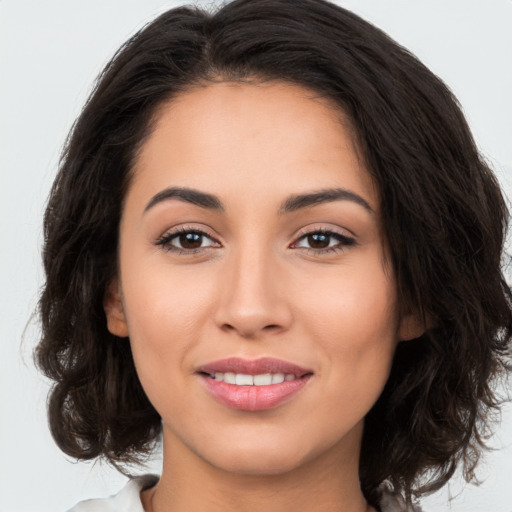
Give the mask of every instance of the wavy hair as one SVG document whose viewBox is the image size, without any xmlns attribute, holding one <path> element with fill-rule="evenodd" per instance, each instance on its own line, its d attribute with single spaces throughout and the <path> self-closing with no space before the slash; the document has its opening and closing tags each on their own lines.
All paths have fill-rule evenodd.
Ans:
<svg viewBox="0 0 512 512">
<path fill-rule="evenodd" d="M 322 0 L 237 0 L 212 13 L 189 7 L 167 11 L 132 37 L 114 56 L 99 77 L 95 87 L 67 140 L 44 218 L 44 265 L 46 280 L 39 305 L 43 336 L 36 350 L 37 366 L 54 381 L 48 404 L 51 433 L 63 452 L 80 459 L 103 457 L 118 467 L 141 460 L 159 438 L 161 419 L 145 395 L 137 377 L 129 344 L 107 332 L 103 303 L 106 285 L 115 274 L 119 225 L 124 195 L 130 183 L 132 163 L 149 133 L 157 107 L 196 85 L 220 80 L 283 81 L 306 87 L 325 98 L 351 118 L 365 164 L 380 192 L 382 224 L 397 282 L 400 311 L 418 311 L 430 328 L 422 337 L 398 345 L 389 381 L 377 403 L 366 417 L 360 464 L 361 489 L 370 503 L 377 505 L 379 485 L 385 480 L 408 499 L 443 486 L 460 464 L 471 479 L 490 424 L 489 413 L 499 406 L 494 384 L 510 370 L 511 305 L 509 289 L 501 271 L 501 258 L 508 215 L 497 181 L 477 149 L 457 102 L 447 87 L 417 59 L 380 30 L 348 11 Z"/>
</svg>

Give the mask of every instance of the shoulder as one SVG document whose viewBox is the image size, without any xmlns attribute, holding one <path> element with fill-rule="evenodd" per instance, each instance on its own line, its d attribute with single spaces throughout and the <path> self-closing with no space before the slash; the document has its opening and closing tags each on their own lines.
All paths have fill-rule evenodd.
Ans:
<svg viewBox="0 0 512 512">
<path fill-rule="evenodd" d="M 151 487 L 158 481 L 158 476 L 154 475 L 145 475 L 130 479 L 123 489 L 115 495 L 106 498 L 85 500 L 79 503 L 67 512 L 144 512 L 140 497 L 140 492 L 144 489 Z"/>
</svg>

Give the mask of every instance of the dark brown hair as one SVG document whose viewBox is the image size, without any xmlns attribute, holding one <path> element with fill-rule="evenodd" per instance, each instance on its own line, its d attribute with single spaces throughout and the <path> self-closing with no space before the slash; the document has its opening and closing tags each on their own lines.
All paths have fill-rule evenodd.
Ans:
<svg viewBox="0 0 512 512">
<path fill-rule="evenodd" d="M 378 29 L 348 11 L 321 0 L 236 0 L 212 14 L 190 7 L 170 10 L 141 30 L 122 47 L 106 67 L 68 139 L 45 215 L 44 266 L 47 278 L 39 304 L 43 330 L 36 356 L 40 369 L 55 382 L 49 400 L 50 427 L 56 441 L 64 453 L 84 460 L 102 456 L 117 465 L 140 460 L 150 449 L 161 431 L 160 417 L 146 397 L 136 375 L 129 344 L 108 333 L 103 306 L 105 287 L 115 273 L 120 215 L 132 164 L 151 127 L 151 120 L 158 106 L 193 86 L 213 80 L 280 80 L 309 88 L 339 107 L 352 121 L 366 165 L 380 191 L 383 225 L 396 277 L 401 311 L 418 311 L 430 328 L 421 338 L 399 344 L 388 384 L 366 419 L 360 466 L 362 490 L 372 505 L 377 502 L 377 486 L 386 479 L 406 497 L 434 490 L 445 484 L 460 463 L 471 479 L 489 424 L 489 413 L 499 404 L 493 384 L 508 370 L 512 318 L 509 289 L 503 278 L 500 261 L 508 214 L 495 177 L 479 154 L 458 104 L 446 86 L 413 56 Z"/>
</svg>

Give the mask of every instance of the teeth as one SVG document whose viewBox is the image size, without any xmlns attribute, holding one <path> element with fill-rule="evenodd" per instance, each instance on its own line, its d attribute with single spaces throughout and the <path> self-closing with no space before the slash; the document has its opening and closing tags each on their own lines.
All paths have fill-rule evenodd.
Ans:
<svg viewBox="0 0 512 512">
<path fill-rule="evenodd" d="M 217 372 L 209 377 L 213 378 L 217 381 L 221 381 L 240 386 L 253 386 L 251 385 L 259 386 L 277 384 L 287 381 L 295 380 L 295 375 L 291 374 L 281 374 L 283 373 L 267 374 L 252 375 L 244 374 L 237 374 L 230 372 L 223 373 Z"/>
<path fill-rule="evenodd" d="M 236 374 L 235 383 L 240 386 L 241 385 L 248 385 L 252 386 L 254 383 L 254 378 L 252 375 L 240 374 Z"/>
<path fill-rule="evenodd" d="M 231 384 L 236 384 L 236 375 L 235 373 L 227 372 L 224 375 L 224 382 Z"/>
<path fill-rule="evenodd" d="M 278 384 L 284 382 L 285 376 L 286 375 L 278 373 L 272 375 L 272 384 Z"/>
<path fill-rule="evenodd" d="M 272 382 L 272 375 L 270 374 L 262 374 L 258 375 L 254 375 L 254 385 L 258 386 L 265 385 L 270 385 Z"/>
</svg>

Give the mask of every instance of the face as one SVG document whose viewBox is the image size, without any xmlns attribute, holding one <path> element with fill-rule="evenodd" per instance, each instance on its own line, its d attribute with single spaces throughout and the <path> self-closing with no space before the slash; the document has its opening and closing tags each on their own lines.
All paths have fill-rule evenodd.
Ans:
<svg viewBox="0 0 512 512">
<path fill-rule="evenodd" d="M 119 275 L 110 287 L 104 303 L 110 332 L 129 337 L 140 381 L 163 421 L 164 443 L 190 458 L 195 457 L 224 470 L 246 474 L 277 474 L 329 456 L 358 458 L 363 419 L 380 394 L 387 379 L 397 340 L 412 336 L 409 319 L 398 319 L 395 279 L 386 263 L 386 250 L 380 225 L 378 193 L 358 156 L 348 121 L 325 102 L 303 88 L 281 83 L 250 84 L 221 83 L 194 89 L 161 108 L 153 131 L 140 151 L 125 202 L 120 229 Z"/>
</svg>

